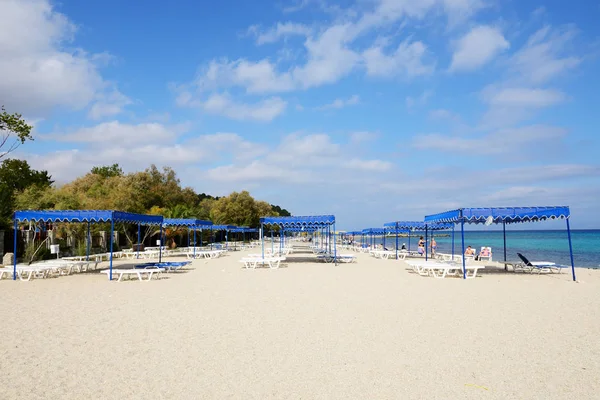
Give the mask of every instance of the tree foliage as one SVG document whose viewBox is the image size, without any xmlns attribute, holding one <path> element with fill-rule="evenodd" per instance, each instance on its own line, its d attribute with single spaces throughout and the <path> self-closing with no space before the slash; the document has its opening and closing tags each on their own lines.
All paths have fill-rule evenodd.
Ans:
<svg viewBox="0 0 600 400">
<path fill-rule="evenodd" d="M 161 170 L 153 165 L 143 171 L 124 174 L 118 164 L 104 167 L 95 167 L 87 174 L 58 188 L 51 187 L 50 183 L 46 185 L 31 185 L 19 191 L 15 199 L 15 206 L 20 209 L 111 209 L 145 214 L 162 215 L 168 218 L 192 218 L 210 220 L 217 224 L 223 224 L 255 227 L 259 225 L 259 219 L 264 216 L 289 215 L 287 210 L 253 198 L 248 191 L 234 192 L 225 197 L 214 197 L 204 193 L 198 194 L 191 188 L 182 186 L 174 170 L 167 166 Z M 137 241 L 137 232 L 125 232 L 129 241 Z M 180 232 L 174 228 L 168 236 L 172 238 Z M 144 232 L 145 237 L 155 232 Z M 45 171 L 41 171 L 41 182 L 44 175 Z"/>
<path fill-rule="evenodd" d="M 124 174 L 122 169 L 121 168 L 118 163 L 116 163 L 109 166 L 107 166 L 93 167 L 91 171 L 92 174 L 96 174 L 106 178 L 118 176 L 122 176 Z"/>
<path fill-rule="evenodd" d="M 15 197 L 21 192 L 28 189 L 35 193 L 49 189 L 53 182 L 47 171 L 38 171 L 31 168 L 27 161 L 15 159 L 5 159 L 0 166 L 0 225 L 3 227 L 9 226 L 12 215 L 15 208 Z"/>
<path fill-rule="evenodd" d="M 10 114 L 5 110 L 4 105 L 0 109 L 0 159 L 15 150 L 19 145 L 23 144 L 28 140 L 33 140 L 31 133 L 32 127 L 26 123 L 21 114 L 16 113 Z"/>
</svg>

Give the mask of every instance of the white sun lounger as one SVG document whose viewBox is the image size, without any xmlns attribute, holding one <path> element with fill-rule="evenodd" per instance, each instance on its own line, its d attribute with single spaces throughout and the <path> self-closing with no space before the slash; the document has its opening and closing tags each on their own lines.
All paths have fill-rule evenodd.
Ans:
<svg viewBox="0 0 600 400">
<path fill-rule="evenodd" d="M 266 257 L 262 258 L 256 257 L 245 257 L 238 261 L 244 264 L 245 269 L 255 269 L 259 265 L 268 265 L 270 269 L 278 269 L 280 265 L 281 261 L 285 261 L 285 257 Z"/>
<path fill-rule="evenodd" d="M 445 278 L 447 275 L 462 276 L 462 264 L 451 264 L 434 261 L 424 261 L 410 260 L 405 262 L 410 265 L 415 272 L 422 276 L 432 276 L 436 278 Z M 471 279 L 476 278 L 478 269 L 485 269 L 485 266 L 477 265 L 465 265 L 465 275 L 467 279 Z"/>
<path fill-rule="evenodd" d="M 144 269 L 112 269 L 113 277 L 117 276 L 118 277 L 117 281 L 122 281 L 124 276 L 132 276 L 137 277 L 139 281 L 150 281 L 155 274 L 158 280 L 160 273 L 165 271 L 164 268 L 149 267 Z M 107 275 L 110 281 L 110 269 L 106 269 L 99 272 Z M 142 279 L 144 275 L 148 275 L 146 279 Z"/>
</svg>

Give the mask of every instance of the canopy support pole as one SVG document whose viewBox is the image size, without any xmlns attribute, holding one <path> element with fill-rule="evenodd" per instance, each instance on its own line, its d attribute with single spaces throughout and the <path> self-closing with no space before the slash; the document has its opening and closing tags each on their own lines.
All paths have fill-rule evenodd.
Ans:
<svg viewBox="0 0 600 400">
<path fill-rule="evenodd" d="M 507 259 L 507 255 L 506 236 L 506 225 L 504 220 L 503 222 L 503 239 L 504 251 L 504 255 L 505 271 L 509 270 L 508 269 L 508 267 L 506 263 Z"/>
<path fill-rule="evenodd" d="M 464 236 L 464 220 L 461 214 L 461 233 L 462 253 L 462 259 L 463 275 L 463 279 L 466 279 L 466 260 L 465 255 Z"/>
<path fill-rule="evenodd" d="M 193 257 L 195 260 L 196 250 L 196 226 L 194 226 L 193 235 L 194 242 L 193 245 Z M 188 231 L 188 236 L 189 234 L 189 229 Z"/>
<path fill-rule="evenodd" d="M 333 224 L 333 238 L 334 256 L 334 262 L 336 267 L 338 265 L 337 260 L 337 250 L 336 241 L 336 237 L 335 230 L 336 232 L 335 225 L 335 221 Z"/>
<path fill-rule="evenodd" d="M 569 245 L 570 255 L 571 264 L 573 281 L 576 281 L 575 269 L 574 264 L 573 251 L 572 246 L 571 233 L 570 226 L 569 217 L 567 217 L 566 220 L 567 229 Z"/>
<path fill-rule="evenodd" d="M 141 242 L 141 225 L 142 224 L 138 223 L 138 236 L 137 245 L 138 243 L 137 250 L 137 257 L 135 258 L 139 259 L 139 254 Z"/>
<path fill-rule="evenodd" d="M 18 226 L 18 222 L 16 218 L 14 220 L 14 233 L 13 248 L 14 252 L 13 259 L 13 280 L 16 280 L 17 259 L 17 244 Z"/>
<path fill-rule="evenodd" d="M 90 247 L 90 222 L 88 222 L 87 225 L 87 235 L 86 239 L 87 243 L 86 256 L 86 261 L 90 262 L 89 261 Z"/>
<path fill-rule="evenodd" d="M 212 251 L 213 247 L 213 229 L 211 225 L 210 240 L 210 248 Z"/>
<path fill-rule="evenodd" d="M 272 226 L 270 230 L 271 241 L 271 245 L 272 255 L 274 251 L 274 239 Z"/>
<path fill-rule="evenodd" d="M 384 228 L 383 235 L 383 242 L 382 244 L 384 252 L 386 249 L 386 233 Z"/>
<path fill-rule="evenodd" d="M 160 235 L 159 252 L 159 263 L 162 262 L 162 255 L 163 237 L 163 226 L 161 223 L 160 228 Z"/>
<path fill-rule="evenodd" d="M 411 242 L 410 240 L 411 238 L 410 231 L 409 229 L 408 236 L 408 251 L 410 255 L 410 246 Z"/>
<path fill-rule="evenodd" d="M 452 224 L 452 257 L 452 261 L 454 261 L 455 247 L 455 226 L 456 225 Z"/>
<path fill-rule="evenodd" d="M 428 226 L 429 225 L 425 224 L 425 261 L 429 260 L 428 259 L 428 253 L 427 249 L 428 245 Z"/>
<path fill-rule="evenodd" d="M 396 251 L 396 259 L 397 261 L 399 257 L 398 252 L 399 241 L 398 228 L 398 224 L 396 221 L 395 227 L 395 231 L 396 241 L 395 245 Z"/>
<path fill-rule="evenodd" d="M 264 260 L 264 225 L 261 221 L 261 229 L 260 233 L 262 245 L 262 257 Z"/>
<path fill-rule="evenodd" d="M 114 220 L 115 219 L 111 218 L 111 224 L 110 243 L 110 263 L 109 280 L 113 281 L 112 280 L 113 260 L 113 251 L 114 231 Z"/>
</svg>

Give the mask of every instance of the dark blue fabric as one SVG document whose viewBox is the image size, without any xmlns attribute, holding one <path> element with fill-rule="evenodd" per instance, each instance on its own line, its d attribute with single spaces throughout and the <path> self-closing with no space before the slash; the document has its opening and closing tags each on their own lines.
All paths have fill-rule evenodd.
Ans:
<svg viewBox="0 0 600 400">
<path fill-rule="evenodd" d="M 16 211 L 14 217 L 18 222 L 31 221 L 60 222 L 110 222 L 111 220 L 116 222 L 139 223 L 143 225 L 161 225 L 163 221 L 163 216 L 137 214 L 118 211 L 106 210 L 27 210 L 25 211 Z"/>
<path fill-rule="evenodd" d="M 278 225 L 282 227 L 322 226 L 331 225 L 335 223 L 335 216 L 331 215 L 322 215 L 318 216 L 302 216 L 280 217 L 264 217 L 260 218 L 261 224 L 268 225 Z"/>
<path fill-rule="evenodd" d="M 201 220 L 193 219 L 181 219 L 165 218 L 162 226 L 183 226 L 192 227 L 209 226 L 214 224 L 210 221 Z"/>
<path fill-rule="evenodd" d="M 463 221 L 467 223 L 484 224 L 490 215 L 493 219 L 493 223 L 514 223 L 531 222 L 550 219 L 565 218 L 570 218 L 570 210 L 568 206 L 545 206 L 543 207 L 515 207 L 493 208 L 466 208 L 454 210 L 432 215 L 426 216 L 425 221 L 433 222 L 456 223 Z"/>
<path fill-rule="evenodd" d="M 384 227 L 388 228 L 390 232 L 395 231 L 396 223 L 399 231 L 424 231 L 427 225 L 427 230 L 443 230 L 452 228 L 452 224 L 448 223 L 433 223 L 422 221 L 398 221 L 394 222 L 389 222 L 384 224 Z"/>
<path fill-rule="evenodd" d="M 368 229 L 363 229 L 362 232 L 364 234 L 370 234 L 381 235 L 386 233 L 386 230 L 383 228 L 366 228 Z"/>
<path fill-rule="evenodd" d="M 218 230 L 230 231 L 237 228 L 236 226 L 228 225 L 213 225 L 211 226 L 212 230 L 215 230 L 220 231 Z"/>
</svg>

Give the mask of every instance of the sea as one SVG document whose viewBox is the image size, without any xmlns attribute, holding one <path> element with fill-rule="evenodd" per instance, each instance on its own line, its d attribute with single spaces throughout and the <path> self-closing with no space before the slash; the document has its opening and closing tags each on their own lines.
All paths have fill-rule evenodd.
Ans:
<svg viewBox="0 0 600 400">
<path fill-rule="evenodd" d="M 531 261 L 548 261 L 563 265 L 571 265 L 569 250 L 568 238 L 566 230 L 506 230 L 507 261 L 519 261 L 517 253 L 521 253 Z M 571 230 L 574 261 L 575 267 L 594 268 L 600 268 L 600 230 Z M 478 252 L 482 246 L 488 246 L 492 248 L 493 260 L 500 261 L 504 259 L 503 248 L 503 231 L 465 231 L 465 248 L 469 245 Z M 438 252 L 451 253 L 452 249 L 452 233 L 447 231 L 440 231 L 433 234 L 436 239 Z M 460 233 L 458 229 L 455 233 L 455 254 L 462 254 Z M 410 248 L 416 250 L 419 237 L 422 233 L 416 233 L 410 237 Z M 388 236 L 385 240 L 385 246 L 391 249 L 395 248 L 395 236 Z M 408 246 L 408 237 L 399 237 L 399 247 L 404 243 Z M 378 237 L 375 242 L 381 243 L 384 238 Z M 357 242 L 361 237 L 356 237 Z"/>
</svg>

